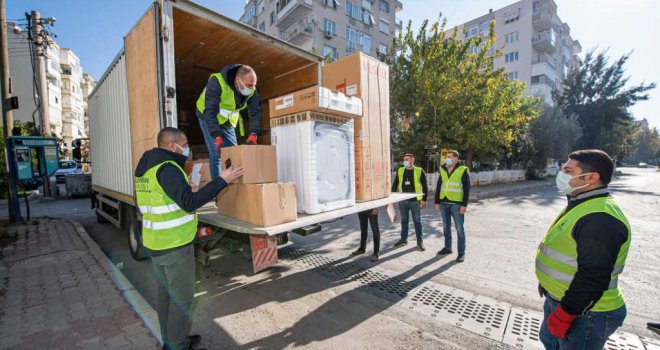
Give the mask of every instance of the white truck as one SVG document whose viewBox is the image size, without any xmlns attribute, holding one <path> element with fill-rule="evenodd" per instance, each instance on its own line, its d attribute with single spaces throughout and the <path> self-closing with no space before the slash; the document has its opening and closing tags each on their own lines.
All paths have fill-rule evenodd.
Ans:
<svg viewBox="0 0 660 350">
<path fill-rule="evenodd" d="M 191 144 L 203 144 L 203 137 L 196 120 L 195 101 L 205 85 L 210 73 L 217 72 L 226 64 L 238 62 L 250 65 L 258 72 L 260 97 L 266 119 L 268 99 L 308 87 L 321 85 L 321 70 L 322 58 L 214 12 L 188 0 L 159 0 L 152 5 L 124 38 L 124 47 L 114 59 L 89 96 L 90 148 L 94 171 L 92 175 L 92 200 L 99 222 L 110 222 L 127 232 L 129 249 L 135 259 L 143 258 L 141 240 L 141 218 L 135 204 L 134 185 L 134 169 L 143 152 L 156 146 L 156 135 L 160 129 L 167 126 L 180 128 L 186 132 Z M 386 198 L 360 203 L 351 207 L 314 215 L 300 215 L 297 221 L 270 227 L 258 227 L 219 214 L 213 203 L 198 211 L 201 236 L 196 243 L 196 258 L 206 266 L 217 254 L 220 237 L 227 235 L 243 240 L 247 258 L 251 258 L 255 272 L 277 263 L 277 245 L 287 242 L 289 231 L 304 234 L 319 231 L 321 223 L 410 198 L 415 194 L 393 194 Z"/>
</svg>

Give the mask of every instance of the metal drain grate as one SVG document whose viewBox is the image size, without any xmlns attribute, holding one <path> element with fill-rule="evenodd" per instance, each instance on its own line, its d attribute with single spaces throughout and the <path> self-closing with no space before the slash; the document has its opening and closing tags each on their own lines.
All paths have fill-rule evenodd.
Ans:
<svg viewBox="0 0 660 350">
<path fill-rule="evenodd" d="M 647 350 L 660 350 L 660 340 L 656 339 L 648 338 L 649 337 L 640 336 L 640 339 Z"/>
<path fill-rule="evenodd" d="M 506 329 L 504 333 L 503 342 L 506 344 L 514 346 L 519 349 L 543 349 L 543 346 L 539 339 L 539 333 L 541 324 L 543 320 L 543 314 L 512 307 L 510 312 Z"/>
<path fill-rule="evenodd" d="M 404 307 L 427 315 L 446 323 L 450 323 L 462 328 L 498 341 L 502 340 L 510 305 L 491 299 L 430 282 L 427 282 L 400 305 Z"/>
<path fill-rule="evenodd" d="M 351 279 L 358 282 L 363 285 L 368 287 L 378 294 L 386 293 L 395 296 L 397 300 L 406 297 L 408 293 L 417 287 L 417 283 L 413 282 L 409 282 L 395 276 L 388 276 L 385 272 L 374 269 L 369 270 L 363 269 L 364 270 L 350 277 Z"/>
<path fill-rule="evenodd" d="M 290 245 L 285 247 L 278 250 L 278 258 L 281 259 L 290 260 L 294 260 L 299 258 L 307 254 L 307 253 L 304 249 L 298 248 L 293 245 Z"/>
<path fill-rule="evenodd" d="M 643 350 L 645 349 L 644 345 L 639 337 L 635 335 L 618 331 L 610 337 L 606 344 L 604 349 L 609 350 Z"/>
</svg>

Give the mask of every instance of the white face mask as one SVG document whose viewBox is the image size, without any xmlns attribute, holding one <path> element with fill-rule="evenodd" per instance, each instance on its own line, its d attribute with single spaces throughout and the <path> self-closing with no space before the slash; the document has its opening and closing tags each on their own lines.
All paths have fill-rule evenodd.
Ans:
<svg viewBox="0 0 660 350">
<path fill-rule="evenodd" d="M 174 143 L 180 150 L 181 148 L 182 154 L 182 155 L 186 157 L 186 158 L 189 157 L 190 150 L 189 147 L 185 147 L 185 148 L 181 146 L 176 143 Z"/>
<path fill-rule="evenodd" d="M 451 166 L 453 162 L 454 161 L 450 158 L 446 158 L 445 160 L 445 164 L 448 166 Z"/>
<path fill-rule="evenodd" d="M 241 79 L 241 85 L 243 85 L 242 89 L 239 85 L 239 92 L 244 96 L 250 96 L 254 91 L 254 89 L 249 88 L 245 86 Z"/>
<path fill-rule="evenodd" d="M 589 186 L 588 183 L 584 185 L 577 187 L 572 187 L 569 182 L 574 178 L 581 177 L 592 173 L 581 174 L 576 176 L 572 176 L 560 171 L 556 177 L 556 185 L 559 190 L 568 195 L 579 189 L 584 188 Z"/>
</svg>

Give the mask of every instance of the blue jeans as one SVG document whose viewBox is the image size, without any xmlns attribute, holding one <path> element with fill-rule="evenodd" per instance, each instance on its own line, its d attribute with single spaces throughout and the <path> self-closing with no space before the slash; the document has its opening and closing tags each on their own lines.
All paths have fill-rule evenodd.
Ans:
<svg viewBox="0 0 660 350">
<path fill-rule="evenodd" d="M 198 116 L 198 119 L 209 154 L 209 163 L 211 179 L 214 180 L 218 178 L 221 172 L 220 161 L 220 156 L 215 146 L 215 137 L 211 133 L 207 124 L 208 122 Z M 223 143 L 221 147 L 229 147 L 237 145 L 237 140 L 235 128 L 231 127 L 226 128 L 220 127 L 220 135 L 223 139 Z"/>
<path fill-rule="evenodd" d="M 466 244 L 466 240 L 464 228 L 464 215 L 459 212 L 461 205 L 453 203 L 441 203 L 441 212 L 443 223 L 443 230 L 445 241 L 445 248 L 451 250 L 452 248 L 451 222 L 453 216 L 458 239 L 458 255 L 465 255 Z"/>
<path fill-rule="evenodd" d="M 406 241 L 408 237 L 409 223 L 409 212 L 411 212 L 418 244 L 423 242 L 422 230 L 421 217 L 421 201 L 410 201 L 406 200 L 399 203 L 399 208 L 401 216 L 401 226 L 402 224 L 401 240 Z"/>
<path fill-rule="evenodd" d="M 151 266 L 156 276 L 157 286 L 157 296 L 155 308 L 157 312 L 163 341 L 167 349 L 177 350 L 182 349 L 188 349 L 189 345 L 188 337 L 192 326 L 191 308 L 194 297 L 195 271 L 194 249 L 192 243 L 187 246 L 176 249 L 165 254 L 151 257 Z"/>
<path fill-rule="evenodd" d="M 549 331 L 547 325 L 547 319 L 557 306 L 559 302 L 547 296 L 544 305 L 544 320 L 541 326 L 540 335 L 540 339 L 547 350 L 599 350 L 603 349 L 608 338 L 622 325 L 627 313 L 627 309 L 625 305 L 615 310 L 604 312 L 588 312 L 577 317 L 573 322 L 566 335 L 566 340 L 561 340 L 552 335 Z"/>
</svg>

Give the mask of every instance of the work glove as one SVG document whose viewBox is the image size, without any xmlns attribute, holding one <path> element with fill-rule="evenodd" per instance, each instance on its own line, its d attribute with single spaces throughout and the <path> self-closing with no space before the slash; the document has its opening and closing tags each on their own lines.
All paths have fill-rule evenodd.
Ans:
<svg viewBox="0 0 660 350">
<path fill-rule="evenodd" d="M 578 316 L 567 313 L 559 304 L 556 309 L 551 313 L 547 320 L 547 326 L 550 333 L 557 338 L 562 340 L 566 340 L 566 334 L 570 328 L 574 319 Z"/>
<path fill-rule="evenodd" d="M 215 142 L 216 149 L 220 150 L 221 146 L 223 142 L 223 140 L 221 136 L 217 136 L 219 137 L 216 137 Z"/>
<path fill-rule="evenodd" d="M 247 139 L 247 143 L 250 144 L 257 145 L 257 138 L 256 134 L 252 133 L 252 135 L 251 133 Z"/>
</svg>

